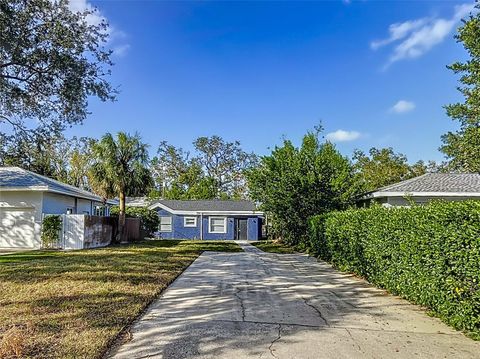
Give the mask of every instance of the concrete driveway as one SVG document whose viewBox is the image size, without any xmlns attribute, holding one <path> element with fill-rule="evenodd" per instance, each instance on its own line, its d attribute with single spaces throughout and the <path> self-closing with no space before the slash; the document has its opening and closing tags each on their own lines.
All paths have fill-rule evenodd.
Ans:
<svg viewBox="0 0 480 359">
<path fill-rule="evenodd" d="M 231 359 L 250 358 L 480 358 L 480 344 L 451 329 L 435 318 L 428 317 L 420 308 L 372 287 L 363 281 L 336 271 L 326 264 L 302 255 L 284 255 L 263 253 L 251 245 L 241 243 L 246 253 L 225 253 L 205 252 L 179 277 L 132 327 L 131 340 L 116 350 L 113 358 L 227 358 Z"/>
</svg>

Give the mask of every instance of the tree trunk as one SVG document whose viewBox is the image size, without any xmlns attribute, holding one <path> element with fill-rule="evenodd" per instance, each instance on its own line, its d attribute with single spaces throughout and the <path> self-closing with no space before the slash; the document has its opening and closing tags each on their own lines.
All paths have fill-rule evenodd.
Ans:
<svg viewBox="0 0 480 359">
<path fill-rule="evenodd" d="M 118 230 L 117 239 L 120 243 L 125 242 L 127 242 L 128 238 L 125 238 L 125 232 L 124 234 L 125 224 L 125 194 L 122 190 L 119 195 L 119 213 Z"/>
</svg>

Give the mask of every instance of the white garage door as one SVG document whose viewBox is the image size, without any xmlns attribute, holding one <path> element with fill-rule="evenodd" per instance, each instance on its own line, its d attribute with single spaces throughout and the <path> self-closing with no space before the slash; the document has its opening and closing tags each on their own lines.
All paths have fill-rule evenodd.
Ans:
<svg viewBox="0 0 480 359">
<path fill-rule="evenodd" d="M 35 243 L 34 226 L 34 209 L 14 208 L 0 208 L 0 248 L 4 247 L 9 248 L 15 247 L 16 248 L 33 248 Z"/>
</svg>

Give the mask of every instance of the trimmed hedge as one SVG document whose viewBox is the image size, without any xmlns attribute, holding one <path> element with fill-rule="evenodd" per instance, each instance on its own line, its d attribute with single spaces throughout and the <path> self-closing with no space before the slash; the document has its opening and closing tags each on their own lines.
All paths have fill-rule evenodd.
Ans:
<svg viewBox="0 0 480 359">
<path fill-rule="evenodd" d="M 356 273 L 371 282 L 411 301 L 429 308 L 446 322 L 456 328 L 473 333 L 476 338 L 480 338 L 480 201 L 450 202 L 439 201 L 422 206 L 387 208 L 376 206 L 364 209 L 353 209 L 310 218 L 309 248 L 321 258 L 332 263 L 341 270 Z"/>
</svg>

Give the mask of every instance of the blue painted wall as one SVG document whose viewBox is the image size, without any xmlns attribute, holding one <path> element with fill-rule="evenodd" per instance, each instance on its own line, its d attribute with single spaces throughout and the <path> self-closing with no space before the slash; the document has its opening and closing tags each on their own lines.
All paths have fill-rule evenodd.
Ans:
<svg viewBox="0 0 480 359">
<path fill-rule="evenodd" d="M 172 216 L 172 232 L 158 232 L 157 235 L 162 238 L 169 239 L 200 239 L 200 222 L 197 216 L 197 227 L 184 227 L 184 216 L 172 214 L 169 212 L 162 209 L 158 209 L 157 212 L 159 216 Z"/>
<path fill-rule="evenodd" d="M 209 233 L 209 216 L 204 215 L 203 217 L 203 239 L 212 240 L 235 240 L 235 218 L 247 218 L 247 240 L 258 240 L 262 222 L 260 217 L 231 216 L 227 216 L 227 233 Z M 162 232 L 158 231 L 156 235 L 161 238 L 168 239 L 198 239 L 202 238 L 200 234 L 200 216 L 197 216 L 197 227 L 184 227 L 184 215 L 179 215 L 173 214 L 163 209 L 156 209 L 159 216 L 172 216 L 172 232 Z M 191 215 L 186 215 L 186 217 L 194 217 Z"/>
<path fill-rule="evenodd" d="M 247 239 L 250 240 L 258 240 L 259 238 L 259 230 L 258 230 L 261 226 L 261 218 L 255 217 L 249 217 L 247 223 Z M 260 222 L 260 227 L 259 225 Z"/>
<path fill-rule="evenodd" d="M 222 240 L 224 239 L 229 240 L 234 240 L 234 234 L 235 236 L 234 227 L 234 218 L 232 217 L 227 217 L 227 233 L 209 233 L 208 228 L 209 230 L 209 217 L 204 215 L 203 220 L 203 239 Z"/>
</svg>

